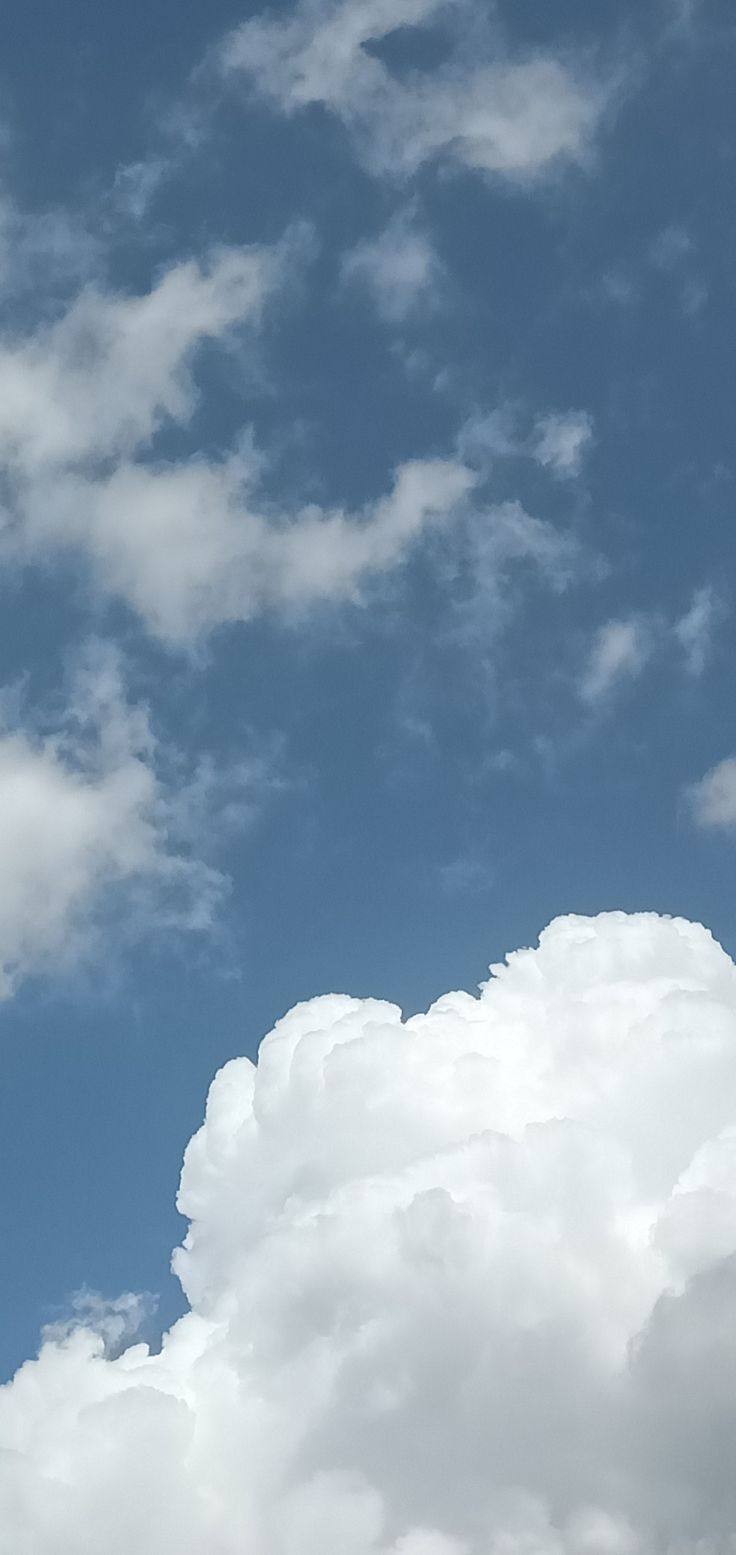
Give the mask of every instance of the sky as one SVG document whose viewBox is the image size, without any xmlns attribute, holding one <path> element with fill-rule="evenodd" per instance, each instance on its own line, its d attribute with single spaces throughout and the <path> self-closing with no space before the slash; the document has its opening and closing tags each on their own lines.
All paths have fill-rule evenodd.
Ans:
<svg viewBox="0 0 736 1555">
<path fill-rule="evenodd" d="M 734 500 L 734 18 L 718 0 L 497 0 L 291 0 L 263 8 L 217 0 L 208 6 L 10 3 L 0 81 L 0 578 L 0 1023 L 2 1194 L 0 1377 L 10 1378 L 51 1326 L 135 1321 L 152 1344 L 201 1298 L 168 1267 L 187 1227 L 175 1205 L 181 1162 L 215 1072 L 240 1054 L 254 1060 L 262 1037 L 298 1002 L 331 993 L 389 1001 L 412 1017 L 452 989 L 476 990 L 490 966 L 567 914 L 654 913 L 706 925 L 729 957 L 735 953 Z M 400 1555 L 456 1555 L 482 1537 L 448 1520 L 421 1550 L 410 1527 L 391 1536 Z M 631 934 L 607 917 L 599 931 L 637 965 L 635 932 L 669 964 L 671 931 L 633 916 Z M 311 1166 L 295 1100 L 276 1134 Z M 728 975 L 698 936 L 702 991 Z M 311 1551 L 270 1528 L 266 1550 Z M 601 983 L 598 962 L 583 973 L 592 1000 Z M 32 1555 L 47 1547 L 19 1523 Z M 69 1550 L 87 1549 L 70 1522 Z"/>
</svg>

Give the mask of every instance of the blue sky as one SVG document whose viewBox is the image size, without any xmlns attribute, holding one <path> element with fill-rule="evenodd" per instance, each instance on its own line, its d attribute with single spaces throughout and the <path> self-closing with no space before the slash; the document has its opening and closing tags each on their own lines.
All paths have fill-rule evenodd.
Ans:
<svg viewBox="0 0 736 1555">
<path fill-rule="evenodd" d="M 81 1288 L 155 1291 L 165 1324 L 182 1300 L 167 1264 L 182 1225 L 172 1206 L 181 1156 L 215 1068 L 257 1041 L 294 1001 L 328 990 L 377 993 L 415 1011 L 448 987 L 473 987 L 509 947 L 532 942 L 556 913 L 651 908 L 704 921 L 732 953 L 736 778 L 732 683 L 734 560 L 734 27 L 718 3 L 435 5 L 317 4 L 189 7 L 10 3 L 2 75 L 0 454 L 3 460 L 0 925 L 2 1068 L 3 1376 L 34 1350 L 40 1328 Z"/>
</svg>

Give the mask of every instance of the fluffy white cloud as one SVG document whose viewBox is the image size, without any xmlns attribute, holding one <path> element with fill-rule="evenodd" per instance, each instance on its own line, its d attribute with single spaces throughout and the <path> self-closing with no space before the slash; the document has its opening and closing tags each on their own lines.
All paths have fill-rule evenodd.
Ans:
<svg viewBox="0 0 736 1555">
<path fill-rule="evenodd" d="M 580 684 L 580 696 L 590 705 L 600 704 L 623 680 L 635 678 L 639 675 L 650 657 L 653 647 L 652 624 L 646 618 L 634 617 L 626 619 L 614 619 L 603 624 L 598 630 L 593 641 L 588 664 Z"/>
<path fill-rule="evenodd" d="M 522 181 L 535 178 L 560 160 L 584 161 L 610 91 L 584 70 L 542 51 L 518 60 L 509 59 L 496 39 L 468 53 L 453 55 L 437 70 L 393 73 L 371 48 L 400 30 L 448 20 L 454 10 L 457 26 L 478 32 L 489 18 L 465 5 L 446 6 L 445 0 L 302 0 L 284 14 L 251 17 L 228 37 L 221 54 L 223 69 L 245 75 L 257 92 L 287 114 L 320 103 L 339 116 L 353 136 L 363 160 L 372 172 L 393 177 L 409 176 L 425 161 L 441 156 L 479 171 Z"/>
<path fill-rule="evenodd" d="M 21 979 L 33 974 L 66 969 L 97 947 L 99 935 L 114 918 L 119 925 L 123 903 L 125 934 L 152 928 L 201 931 L 210 927 L 227 882 L 198 855 L 207 827 L 194 838 L 188 825 L 190 786 L 179 772 L 172 783 L 166 775 L 170 756 L 155 739 L 146 709 L 127 701 L 120 662 L 113 649 L 97 642 L 78 661 L 63 704 L 40 718 L 19 711 L 14 694 L 6 694 L 0 727 L 0 997 L 7 997 Z M 244 769 L 233 775 L 232 787 L 246 794 L 249 775 Z M 208 775 L 195 771 L 195 789 Z"/>
<path fill-rule="evenodd" d="M 424 314 L 437 304 L 443 277 L 443 267 L 429 236 L 417 223 L 413 209 L 398 211 L 378 238 L 361 242 L 345 256 L 342 268 L 343 279 L 363 286 L 372 298 L 380 317 L 389 323 L 400 323 L 419 310 Z"/>
<path fill-rule="evenodd" d="M 84 1324 L 49 1342 L 0 1394 L 0 1550 L 3 1555 L 169 1555 L 533 1555 L 698 1555 L 730 1549 L 736 1503 L 730 1451 L 736 1432 L 736 967 L 703 928 L 683 921 L 615 913 L 595 919 L 564 918 L 494 972 L 478 999 L 456 992 L 405 1023 L 391 1004 L 331 995 L 292 1009 L 262 1045 L 257 1068 L 244 1059 L 226 1065 L 211 1087 L 205 1124 L 188 1147 L 179 1200 L 191 1226 L 174 1263 L 192 1307 L 153 1355 L 140 1343 L 109 1359 L 103 1337 Z"/>
</svg>

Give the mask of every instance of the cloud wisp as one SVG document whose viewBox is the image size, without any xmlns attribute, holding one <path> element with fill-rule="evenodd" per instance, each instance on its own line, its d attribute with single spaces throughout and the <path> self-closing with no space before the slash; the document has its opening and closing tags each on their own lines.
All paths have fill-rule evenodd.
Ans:
<svg viewBox="0 0 736 1555">
<path fill-rule="evenodd" d="M 709 1450 L 713 1429 L 728 1443 L 736 1426 L 732 1367 L 736 1265 L 736 967 L 703 928 L 679 920 L 617 914 L 562 919 L 492 974 L 479 999 L 455 992 L 407 1022 L 387 1003 L 327 995 L 291 1010 L 261 1046 L 257 1068 L 244 1058 L 228 1064 L 212 1083 L 205 1123 L 186 1151 L 179 1203 L 191 1226 L 174 1263 L 191 1305 L 155 1354 L 139 1343 L 110 1357 L 109 1306 L 53 1336 L 0 1394 L 0 1552 L 58 1555 L 182 1552 L 187 1555 L 444 1555 L 587 1555 L 726 1550 L 736 1509 L 729 1454 Z"/>
</svg>

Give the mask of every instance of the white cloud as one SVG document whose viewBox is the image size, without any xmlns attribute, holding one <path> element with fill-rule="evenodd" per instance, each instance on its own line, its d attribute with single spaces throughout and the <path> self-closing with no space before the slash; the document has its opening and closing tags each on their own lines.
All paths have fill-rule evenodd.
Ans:
<svg viewBox="0 0 736 1555">
<path fill-rule="evenodd" d="M 379 316 L 389 323 L 401 323 L 417 312 L 425 314 L 438 304 L 444 275 L 443 267 L 429 236 L 417 224 L 414 210 L 410 208 L 398 212 L 375 240 L 363 240 L 345 256 L 342 267 L 343 279 L 364 287 L 371 296 Z"/>
<path fill-rule="evenodd" d="M 650 657 L 654 644 L 651 622 L 641 616 L 625 619 L 613 619 L 603 624 L 598 630 L 593 641 L 588 664 L 580 683 L 580 695 L 590 706 L 604 701 L 622 681 L 635 678 L 639 675 Z"/>
<path fill-rule="evenodd" d="M 696 819 L 702 827 L 729 830 L 736 828 L 736 757 L 729 757 L 720 762 L 700 779 L 689 791 Z"/>
<path fill-rule="evenodd" d="M 120 660 L 108 645 L 96 643 L 78 660 L 63 702 L 42 716 L 20 711 L 16 694 L 6 695 L 0 738 L 0 997 L 7 997 L 21 980 L 33 974 L 66 971 L 99 948 L 100 936 L 115 924 L 114 938 L 157 929 L 185 931 L 210 929 L 227 881 L 199 855 L 208 842 L 206 825 L 194 836 L 187 820 L 191 809 L 188 776 L 167 770 L 177 762 L 155 739 L 145 707 L 127 701 Z M 230 785 L 247 793 L 248 781 L 254 789 L 260 773 L 240 769 Z M 195 787 L 203 780 L 196 768 L 193 780 Z"/>
<path fill-rule="evenodd" d="M 73 479 L 54 489 L 38 488 L 28 512 L 28 532 L 42 552 L 51 544 L 82 548 L 102 588 L 126 600 L 154 634 L 173 644 L 185 644 L 217 624 L 250 619 L 266 609 L 297 613 L 316 604 L 358 599 L 368 579 L 400 564 L 427 524 L 448 519 L 474 485 L 473 472 L 455 460 L 412 461 L 398 467 L 390 494 L 355 514 L 313 505 L 290 514 L 263 511 L 249 498 L 252 483 L 247 459 L 237 456 L 218 464 L 199 459 L 155 468 L 125 461 L 109 478 L 92 483 Z"/>
<path fill-rule="evenodd" d="M 538 419 L 534 429 L 532 444 L 532 453 L 536 461 L 559 477 L 576 477 L 580 472 L 583 458 L 591 443 L 593 434 L 592 418 L 587 412 L 571 411 L 563 414 L 549 414 Z"/>
<path fill-rule="evenodd" d="M 232 339 L 232 331 L 257 321 L 269 293 L 284 279 L 302 240 L 297 232 L 276 250 L 223 249 L 203 263 L 176 263 L 143 297 L 120 297 L 87 288 L 55 322 L 21 340 L 0 344 L 0 453 L 8 496 L 0 540 L 8 560 L 48 562 L 63 549 L 81 555 L 100 590 L 124 600 L 164 641 L 184 645 L 223 622 L 249 619 L 264 610 L 300 611 L 315 603 L 358 599 L 368 579 L 400 564 L 428 524 L 449 521 L 477 479 L 460 459 L 409 460 L 396 469 L 390 492 L 353 513 L 314 505 L 284 512 L 260 495 L 261 461 L 246 438 L 226 456 L 170 460 L 157 456 L 157 434 L 168 426 L 188 426 L 199 401 L 192 361 L 203 341 Z"/>
<path fill-rule="evenodd" d="M 211 1087 L 205 1124 L 188 1147 L 179 1198 L 191 1227 L 175 1264 L 192 1308 L 152 1355 L 142 1343 L 106 1359 L 105 1337 L 79 1327 L 44 1348 L 0 1394 L 0 1550 L 3 1555 L 162 1555 L 325 1555 L 602 1555 L 719 1552 L 728 1549 L 736 1506 L 730 1455 L 712 1450 L 713 1431 L 728 1444 L 736 1427 L 734 1355 L 736 1256 L 736 968 L 703 928 L 678 920 L 613 913 L 596 919 L 562 918 L 494 974 L 478 999 L 455 992 L 404 1024 L 395 1006 L 331 995 L 292 1009 L 262 1045 L 257 1068 L 243 1058 L 225 1066 Z"/>
<path fill-rule="evenodd" d="M 683 664 L 688 675 L 697 678 L 704 672 L 711 652 L 714 632 L 725 607 L 712 585 L 704 585 L 694 591 L 689 608 L 681 617 L 668 621 L 664 614 L 656 611 L 607 621 L 596 632 L 589 653 L 588 663 L 579 683 L 580 696 L 591 705 L 603 704 L 626 680 L 636 679 L 657 655 L 668 654 L 678 668 Z"/>
<path fill-rule="evenodd" d="M 366 580 L 401 563 L 428 524 L 450 520 L 476 482 L 474 471 L 456 459 L 408 461 L 397 468 L 390 492 L 353 513 L 314 505 L 284 513 L 260 492 L 262 463 L 247 440 L 224 457 L 158 458 L 156 436 L 168 426 L 189 426 L 198 398 L 192 359 L 204 340 L 230 339 L 233 331 L 257 321 L 269 292 L 284 279 L 301 240 L 298 232 L 278 250 L 219 250 L 203 264 L 182 263 L 165 272 L 147 295 L 127 298 L 86 290 L 57 321 L 22 340 L 0 344 L 0 453 L 8 496 L 1 541 L 8 559 L 49 562 L 61 550 L 81 554 L 102 591 L 121 598 L 166 642 L 186 644 L 220 623 L 248 619 L 264 610 L 298 611 L 316 603 L 359 599 Z"/>
<path fill-rule="evenodd" d="M 235 326 L 257 318 L 278 277 L 278 258 L 272 253 L 256 249 L 220 249 L 204 263 L 182 262 L 165 271 L 148 294 L 134 297 L 111 295 L 89 287 L 57 321 L 36 331 L 29 339 L 0 344 L 0 459 L 21 485 L 47 470 L 54 472 L 128 455 L 149 444 L 162 426 L 191 416 L 196 396 L 190 368 L 194 352 L 206 340 L 220 338 Z"/>
<path fill-rule="evenodd" d="M 497 40 L 472 52 L 453 55 L 437 70 L 393 74 L 370 48 L 400 30 L 449 20 L 454 9 L 456 25 L 466 30 L 484 19 L 470 6 L 449 7 L 441 0 L 302 0 L 284 16 L 257 16 L 246 21 L 229 36 L 220 54 L 224 70 L 243 74 L 257 92 L 286 114 L 320 103 L 339 116 L 353 136 L 364 162 L 372 172 L 401 179 L 415 172 L 424 162 L 441 156 L 466 167 L 520 181 L 536 178 L 560 161 L 584 162 L 611 91 L 583 67 L 542 52 L 517 60 L 509 59 Z"/>
</svg>

